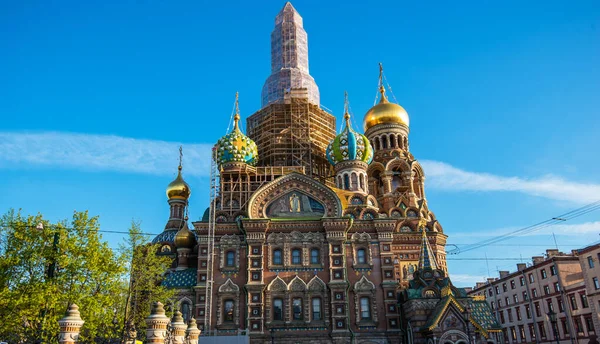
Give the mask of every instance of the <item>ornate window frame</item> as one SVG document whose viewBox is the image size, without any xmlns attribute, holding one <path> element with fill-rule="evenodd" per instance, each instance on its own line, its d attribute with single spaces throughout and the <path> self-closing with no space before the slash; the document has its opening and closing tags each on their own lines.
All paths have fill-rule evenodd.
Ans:
<svg viewBox="0 0 600 344">
<path fill-rule="evenodd" d="M 226 282 L 219 287 L 217 295 L 216 313 L 217 319 L 217 328 L 223 329 L 239 328 L 240 308 L 240 291 L 239 286 L 237 286 L 229 277 Z M 224 302 L 231 299 L 234 303 L 234 315 L 233 322 L 224 322 Z"/>
<path fill-rule="evenodd" d="M 364 232 L 360 233 L 354 233 L 351 238 L 352 243 L 352 247 L 353 269 L 371 269 L 373 266 L 373 259 L 370 242 L 371 242 L 371 236 L 367 233 Z M 365 263 L 358 263 L 358 256 L 357 254 L 359 249 L 365 249 Z"/>
<path fill-rule="evenodd" d="M 267 326 L 276 327 L 282 325 L 289 320 L 287 316 L 288 288 L 287 284 L 277 275 L 268 285 L 265 297 L 265 318 Z M 282 299 L 282 320 L 273 320 L 273 300 L 277 298 Z"/>
<path fill-rule="evenodd" d="M 238 272 L 240 264 L 240 245 L 241 241 L 238 235 L 224 235 L 219 239 L 220 270 L 223 272 Z M 231 252 L 231 250 L 235 252 L 234 262 L 234 266 L 227 266 L 226 261 L 227 257 L 226 256 L 227 252 Z"/>
<path fill-rule="evenodd" d="M 370 281 L 363 275 L 361 279 L 354 285 L 355 309 L 356 322 L 357 326 L 374 326 L 378 323 L 378 319 L 376 299 L 376 289 L 374 283 Z M 370 301 L 370 311 L 371 319 L 361 319 L 361 313 L 360 306 L 361 298 L 367 297 Z"/>
</svg>

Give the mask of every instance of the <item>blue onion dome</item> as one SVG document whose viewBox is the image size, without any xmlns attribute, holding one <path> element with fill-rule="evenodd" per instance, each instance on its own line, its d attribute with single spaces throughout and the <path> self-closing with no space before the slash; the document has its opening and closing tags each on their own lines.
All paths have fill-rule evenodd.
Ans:
<svg viewBox="0 0 600 344">
<path fill-rule="evenodd" d="M 373 150 L 369 141 L 365 135 L 355 132 L 349 123 L 350 116 L 347 110 L 344 116 L 346 122 L 344 128 L 327 147 L 326 154 L 328 161 L 333 165 L 345 161 L 359 160 L 369 164 L 373 158 Z"/>
<path fill-rule="evenodd" d="M 236 112 L 234 118 L 234 127 L 233 131 L 219 139 L 216 146 L 216 156 L 217 164 L 220 166 L 227 163 L 234 162 L 245 163 L 251 165 L 255 165 L 258 159 L 258 151 L 255 142 L 240 131 L 238 123 L 240 119 L 238 104 L 238 96 L 236 92 Z"/>
</svg>

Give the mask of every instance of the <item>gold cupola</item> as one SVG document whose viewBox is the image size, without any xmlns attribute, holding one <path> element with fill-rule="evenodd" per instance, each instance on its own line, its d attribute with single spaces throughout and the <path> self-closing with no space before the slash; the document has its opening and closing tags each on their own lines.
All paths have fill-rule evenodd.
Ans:
<svg viewBox="0 0 600 344">
<path fill-rule="evenodd" d="M 192 231 L 188 228 L 187 223 L 187 215 L 185 221 L 182 228 L 177 232 L 174 239 L 174 243 L 176 248 L 193 248 L 196 243 L 196 239 Z"/>
<path fill-rule="evenodd" d="M 380 124 L 399 124 L 409 127 L 409 118 L 408 114 L 404 108 L 397 104 L 389 102 L 385 94 L 385 88 L 383 84 L 383 69 L 380 63 L 379 90 L 381 97 L 379 103 L 368 110 L 364 117 L 363 125 L 365 133 L 370 128 Z"/>
<path fill-rule="evenodd" d="M 185 200 L 189 199 L 191 194 L 191 190 L 188 184 L 184 180 L 182 176 L 182 149 L 180 146 L 180 162 L 178 168 L 178 174 L 176 178 L 167 186 L 166 192 L 168 199 L 180 199 Z"/>
</svg>

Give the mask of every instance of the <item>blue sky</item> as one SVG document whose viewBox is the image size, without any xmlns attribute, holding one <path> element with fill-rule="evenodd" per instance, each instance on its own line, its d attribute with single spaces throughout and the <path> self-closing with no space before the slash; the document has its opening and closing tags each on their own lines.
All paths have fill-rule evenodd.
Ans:
<svg viewBox="0 0 600 344">
<path fill-rule="evenodd" d="M 379 2 L 375 5 L 360 1 L 341 2 L 294 1 L 308 34 L 310 70 L 320 88 L 321 102 L 341 120 L 344 90 L 348 92 L 356 129 L 376 96 L 378 62 L 382 62 L 396 100 L 408 111 L 411 119 L 411 152 L 425 165 L 427 200 L 449 236 L 448 242 L 460 246 L 545 220 L 600 198 L 600 164 L 598 157 L 600 122 L 600 2 L 529 1 L 434 3 Z M 69 1 L 22 1 L 0 3 L 0 195 L 0 211 L 21 207 L 27 214 L 40 212 L 52 220 L 67 218 L 75 208 L 100 215 L 103 230 L 126 230 L 132 218 L 141 221 L 144 231 L 160 233 L 169 215 L 164 188 L 175 177 L 180 142 L 184 147 L 184 173 L 193 190 L 189 217 L 199 219 L 208 203 L 207 148 L 227 131 L 236 90 L 240 92 L 240 108 L 244 118 L 260 108 L 260 88 L 270 72 L 270 33 L 283 1 L 172 2 L 152 1 L 87 2 Z M 600 210 L 526 236 L 495 245 L 448 258 L 521 257 L 526 261 L 554 245 L 552 231 L 562 251 L 577 248 L 600 239 Z M 514 270 L 516 261 L 480 261 L 448 260 L 455 284 L 466 285 L 502 269 Z M 106 233 L 104 237 L 115 246 L 122 237 Z"/>
</svg>

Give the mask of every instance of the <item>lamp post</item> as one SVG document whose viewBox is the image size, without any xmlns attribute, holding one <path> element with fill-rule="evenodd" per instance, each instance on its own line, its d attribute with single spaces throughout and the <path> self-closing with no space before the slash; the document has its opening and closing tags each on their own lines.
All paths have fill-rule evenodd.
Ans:
<svg viewBox="0 0 600 344">
<path fill-rule="evenodd" d="M 470 313 L 470 309 L 467 305 L 462 313 L 465 324 L 465 325 L 467 332 L 468 340 L 468 344 L 471 344 L 470 330 L 469 323 Z"/>
<path fill-rule="evenodd" d="M 270 330 L 271 340 L 271 344 L 274 344 L 274 328 L 271 328 Z"/>
<path fill-rule="evenodd" d="M 552 325 L 553 333 L 554 336 L 557 344 L 559 344 L 559 340 L 557 332 L 557 320 L 556 315 L 557 315 L 551 308 L 547 315 Z"/>
</svg>

